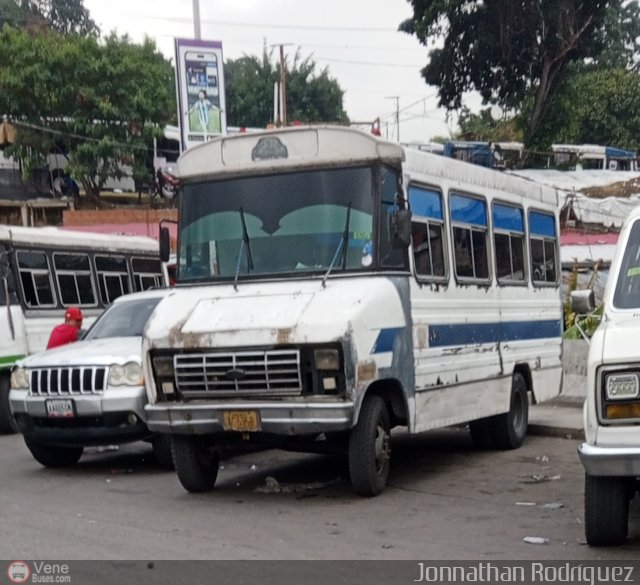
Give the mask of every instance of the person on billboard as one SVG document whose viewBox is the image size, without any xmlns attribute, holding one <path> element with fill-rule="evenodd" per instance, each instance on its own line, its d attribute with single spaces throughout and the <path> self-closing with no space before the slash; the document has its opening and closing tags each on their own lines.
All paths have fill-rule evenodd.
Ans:
<svg viewBox="0 0 640 585">
<path fill-rule="evenodd" d="M 205 90 L 201 89 L 198 92 L 198 99 L 191 107 L 188 112 L 189 116 L 189 123 L 191 131 L 199 131 L 205 134 L 220 134 L 220 115 L 219 110 L 208 98 Z"/>
</svg>

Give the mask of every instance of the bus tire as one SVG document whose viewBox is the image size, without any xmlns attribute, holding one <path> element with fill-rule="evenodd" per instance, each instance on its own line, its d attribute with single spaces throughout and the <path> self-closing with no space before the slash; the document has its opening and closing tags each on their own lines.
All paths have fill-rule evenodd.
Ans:
<svg viewBox="0 0 640 585">
<path fill-rule="evenodd" d="M 528 398 L 527 385 L 523 376 L 518 372 L 514 372 L 512 379 L 512 385 L 510 399 L 510 407 L 507 413 L 493 417 L 491 425 L 491 434 L 495 444 L 498 449 L 506 450 L 519 448 L 523 443 L 527 433 L 528 425 Z"/>
<path fill-rule="evenodd" d="M 585 498 L 584 502 L 585 526 L 585 534 L 587 542 L 590 546 L 609 546 L 622 544 L 626 538 L 628 533 L 629 491 L 629 480 L 624 477 L 604 477 L 585 474 Z"/>
<path fill-rule="evenodd" d="M 0 434 L 12 434 L 18 431 L 16 420 L 11 412 L 9 399 L 10 387 L 11 386 L 9 374 L 2 374 L 0 377 Z"/>
<path fill-rule="evenodd" d="M 27 447 L 36 461 L 45 467 L 50 468 L 60 468 L 74 466 L 79 460 L 83 453 L 83 447 L 64 447 L 44 444 L 31 440 L 25 438 L 25 443 Z"/>
<path fill-rule="evenodd" d="M 384 401 L 380 396 L 374 395 L 364 399 L 357 425 L 350 432 L 348 451 L 349 475 L 354 492 L 361 496 L 370 497 L 379 495 L 386 485 L 389 473 L 391 452 L 390 443 L 390 419 L 388 410 Z"/>
<path fill-rule="evenodd" d="M 469 430 L 472 441 L 476 449 L 481 450 L 490 450 L 495 446 L 490 426 L 491 422 L 487 417 L 482 419 L 474 420 L 469 422 Z"/>
<path fill-rule="evenodd" d="M 212 490 L 216 482 L 219 468 L 219 453 L 206 444 L 200 436 L 171 435 L 171 443 L 173 460 L 180 483 L 189 493 L 200 493 Z"/>
<path fill-rule="evenodd" d="M 168 470 L 174 470 L 173 455 L 172 457 L 171 436 L 167 434 L 158 434 L 152 439 L 152 444 L 154 457 L 159 465 L 161 467 Z"/>
</svg>

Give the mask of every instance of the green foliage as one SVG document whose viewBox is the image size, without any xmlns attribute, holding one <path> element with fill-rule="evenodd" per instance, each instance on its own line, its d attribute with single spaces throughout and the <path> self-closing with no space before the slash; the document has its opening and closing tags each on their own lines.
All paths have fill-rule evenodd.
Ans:
<svg viewBox="0 0 640 585">
<path fill-rule="evenodd" d="M 582 329 L 587 337 L 591 338 L 601 321 L 601 317 L 603 313 L 604 306 L 602 305 L 594 310 L 591 314 L 580 320 L 579 325 Z M 563 338 L 568 339 L 581 339 L 582 337 L 578 328 L 578 325 L 574 324 L 566 329 L 563 335 Z"/>
<path fill-rule="evenodd" d="M 527 96 L 534 95 L 526 130 L 525 141 L 534 134 L 549 105 L 550 100 L 562 81 L 570 63 L 597 56 L 605 44 L 606 32 L 604 26 L 610 9 L 620 14 L 625 0 L 592 0 L 588 2 L 561 0 L 552 2 L 497 0 L 411 0 L 414 16 L 402 23 L 400 29 L 414 35 L 424 44 L 431 47 L 429 63 L 421 71 L 427 83 L 439 87 L 439 103 L 451 110 L 460 108 L 464 91 L 477 90 L 486 103 L 495 103 L 516 110 Z M 443 39 L 443 44 L 436 46 L 436 39 Z"/>
<path fill-rule="evenodd" d="M 132 164 L 136 178 L 148 173 L 145 166 L 153 136 L 161 134 L 161 130 L 175 114 L 175 97 L 174 74 L 171 65 L 157 50 L 154 43 L 148 39 L 141 45 L 132 44 L 128 39 L 112 35 L 102 42 L 91 36 L 72 35 L 65 37 L 49 32 L 32 33 L 5 28 L 0 37 L 0 109 L 18 128 L 17 143 L 13 149 L 25 158 L 27 168 L 39 164 L 48 153 L 60 151 L 62 146 L 69 150 L 69 169 L 73 177 L 82 182 L 87 193 L 95 198 L 108 178 L 122 176 L 121 164 Z"/>
<path fill-rule="evenodd" d="M 468 108 L 463 107 L 458 120 L 460 131 L 456 139 L 475 141 L 500 142 L 522 141 L 522 134 L 513 118 L 496 120 L 492 117 L 491 108 L 481 109 L 478 114 L 472 113 Z"/>
<path fill-rule="evenodd" d="M 574 71 L 554 98 L 548 115 L 542 123 L 530 143 L 541 150 L 546 149 L 553 143 L 585 143 L 609 145 L 636 150 L 640 150 L 640 74 L 634 71 L 625 69 L 581 68 Z M 525 106 L 524 112 L 531 107 L 530 103 Z"/>
<path fill-rule="evenodd" d="M 95 22 L 91 19 L 88 11 L 83 4 L 83 0 L 21 0 L 23 7 L 27 9 L 30 14 L 42 16 L 52 29 L 63 35 L 77 34 L 84 35 L 96 35 L 100 32 Z"/>
<path fill-rule="evenodd" d="M 243 126 L 264 127 L 273 120 L 273 106 L 274 84 L 280 80 L 279 63 L 272 61 L 273 55 L 265 50 L 261 58 L 254 56 L 247 56 L 225 62 L 225 70 L 227 117 L 228 124 L 232 126 Z M 327 68 L 317 73 L 315 64 L 309 56 L 302 60 L 298 52 L 290 68 L 285 63 L 288 121 L 347 123 L 348 119 L 342 104 L 343 92 L 335 79 L 330 78 Z"/>
<path fill-rule="evenodd" d="M 6 24 L 13 26 L 22 26 L 26 25 L 28 13 L 28 10 L 17 4 L 15 0 L 0 0 L 0 29 Z"/>
</svg>

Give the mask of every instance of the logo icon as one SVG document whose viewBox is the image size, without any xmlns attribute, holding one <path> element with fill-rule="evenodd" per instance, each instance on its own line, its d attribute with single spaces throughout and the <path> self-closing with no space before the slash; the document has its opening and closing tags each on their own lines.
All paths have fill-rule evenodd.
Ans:
<svg viewBox="0 0 640 585">
<path fill-rule="evenodd" d="M 30 567 L 26 562 L 22 561 L 14 561 L 9 564 L 7 571 L 8 579 L 13 583 L 18 584 L 22 584 L 27 582 L 31 574 Z"/>
</svg>

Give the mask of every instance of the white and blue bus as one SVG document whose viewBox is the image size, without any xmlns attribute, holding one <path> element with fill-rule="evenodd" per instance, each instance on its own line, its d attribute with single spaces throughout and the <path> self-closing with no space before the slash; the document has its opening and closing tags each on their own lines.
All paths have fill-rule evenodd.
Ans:
<svg viewBox="0 0 640 585">
<path fill-rule="evenodd" d="M 15 423 L 9 409 L 10 372 L 15 362 L 25 356 L 45 349 L 50 333 L 55 326 L 63 322 L 66 308 L 72 306 L 80 307 L 84 315 L 83 327 L 89 327 L 98 315 L 118 297 L 125 294 L 168 284 L 167 268 L 158 260 L 158 242 L 149 237 L 103 234 L 66 230 L 53 227 L 21 227 L 0 225 L 0 364 L 0 433 L 15 432 Z"/>
<path fill-rule="evenodd" d="M 174 293 L 160 303 L 147 328 L 144 341 L 149 427 L 171 434 L 178 477 L 187 491 L 211 490 L 217 478 L 219 451 L 230 441 L 263 441 L 308 450 L 337 449 L 347 454 L 352 485 L 357 493 L 369 496 L 380 494 L 387 480 L 391 453 L 390 430 L 403 425 L 412 433 L 468 422 L 473 440 L 481 447 L 518 448 L 526 437 L 529 403 L 548 400 L 560 393 L 562 314 L 560 294 L 558 196 L 555 190 L 497 171 L 400 146 L 354 129 L 339 127 L 300 127 L 214 139 L 185 153 L 178 162 L 181 180 L 178 240 L 178 285 Z M 161 249 L 168 254 L 168 233 L 161 233 Z"/>
</svg>

